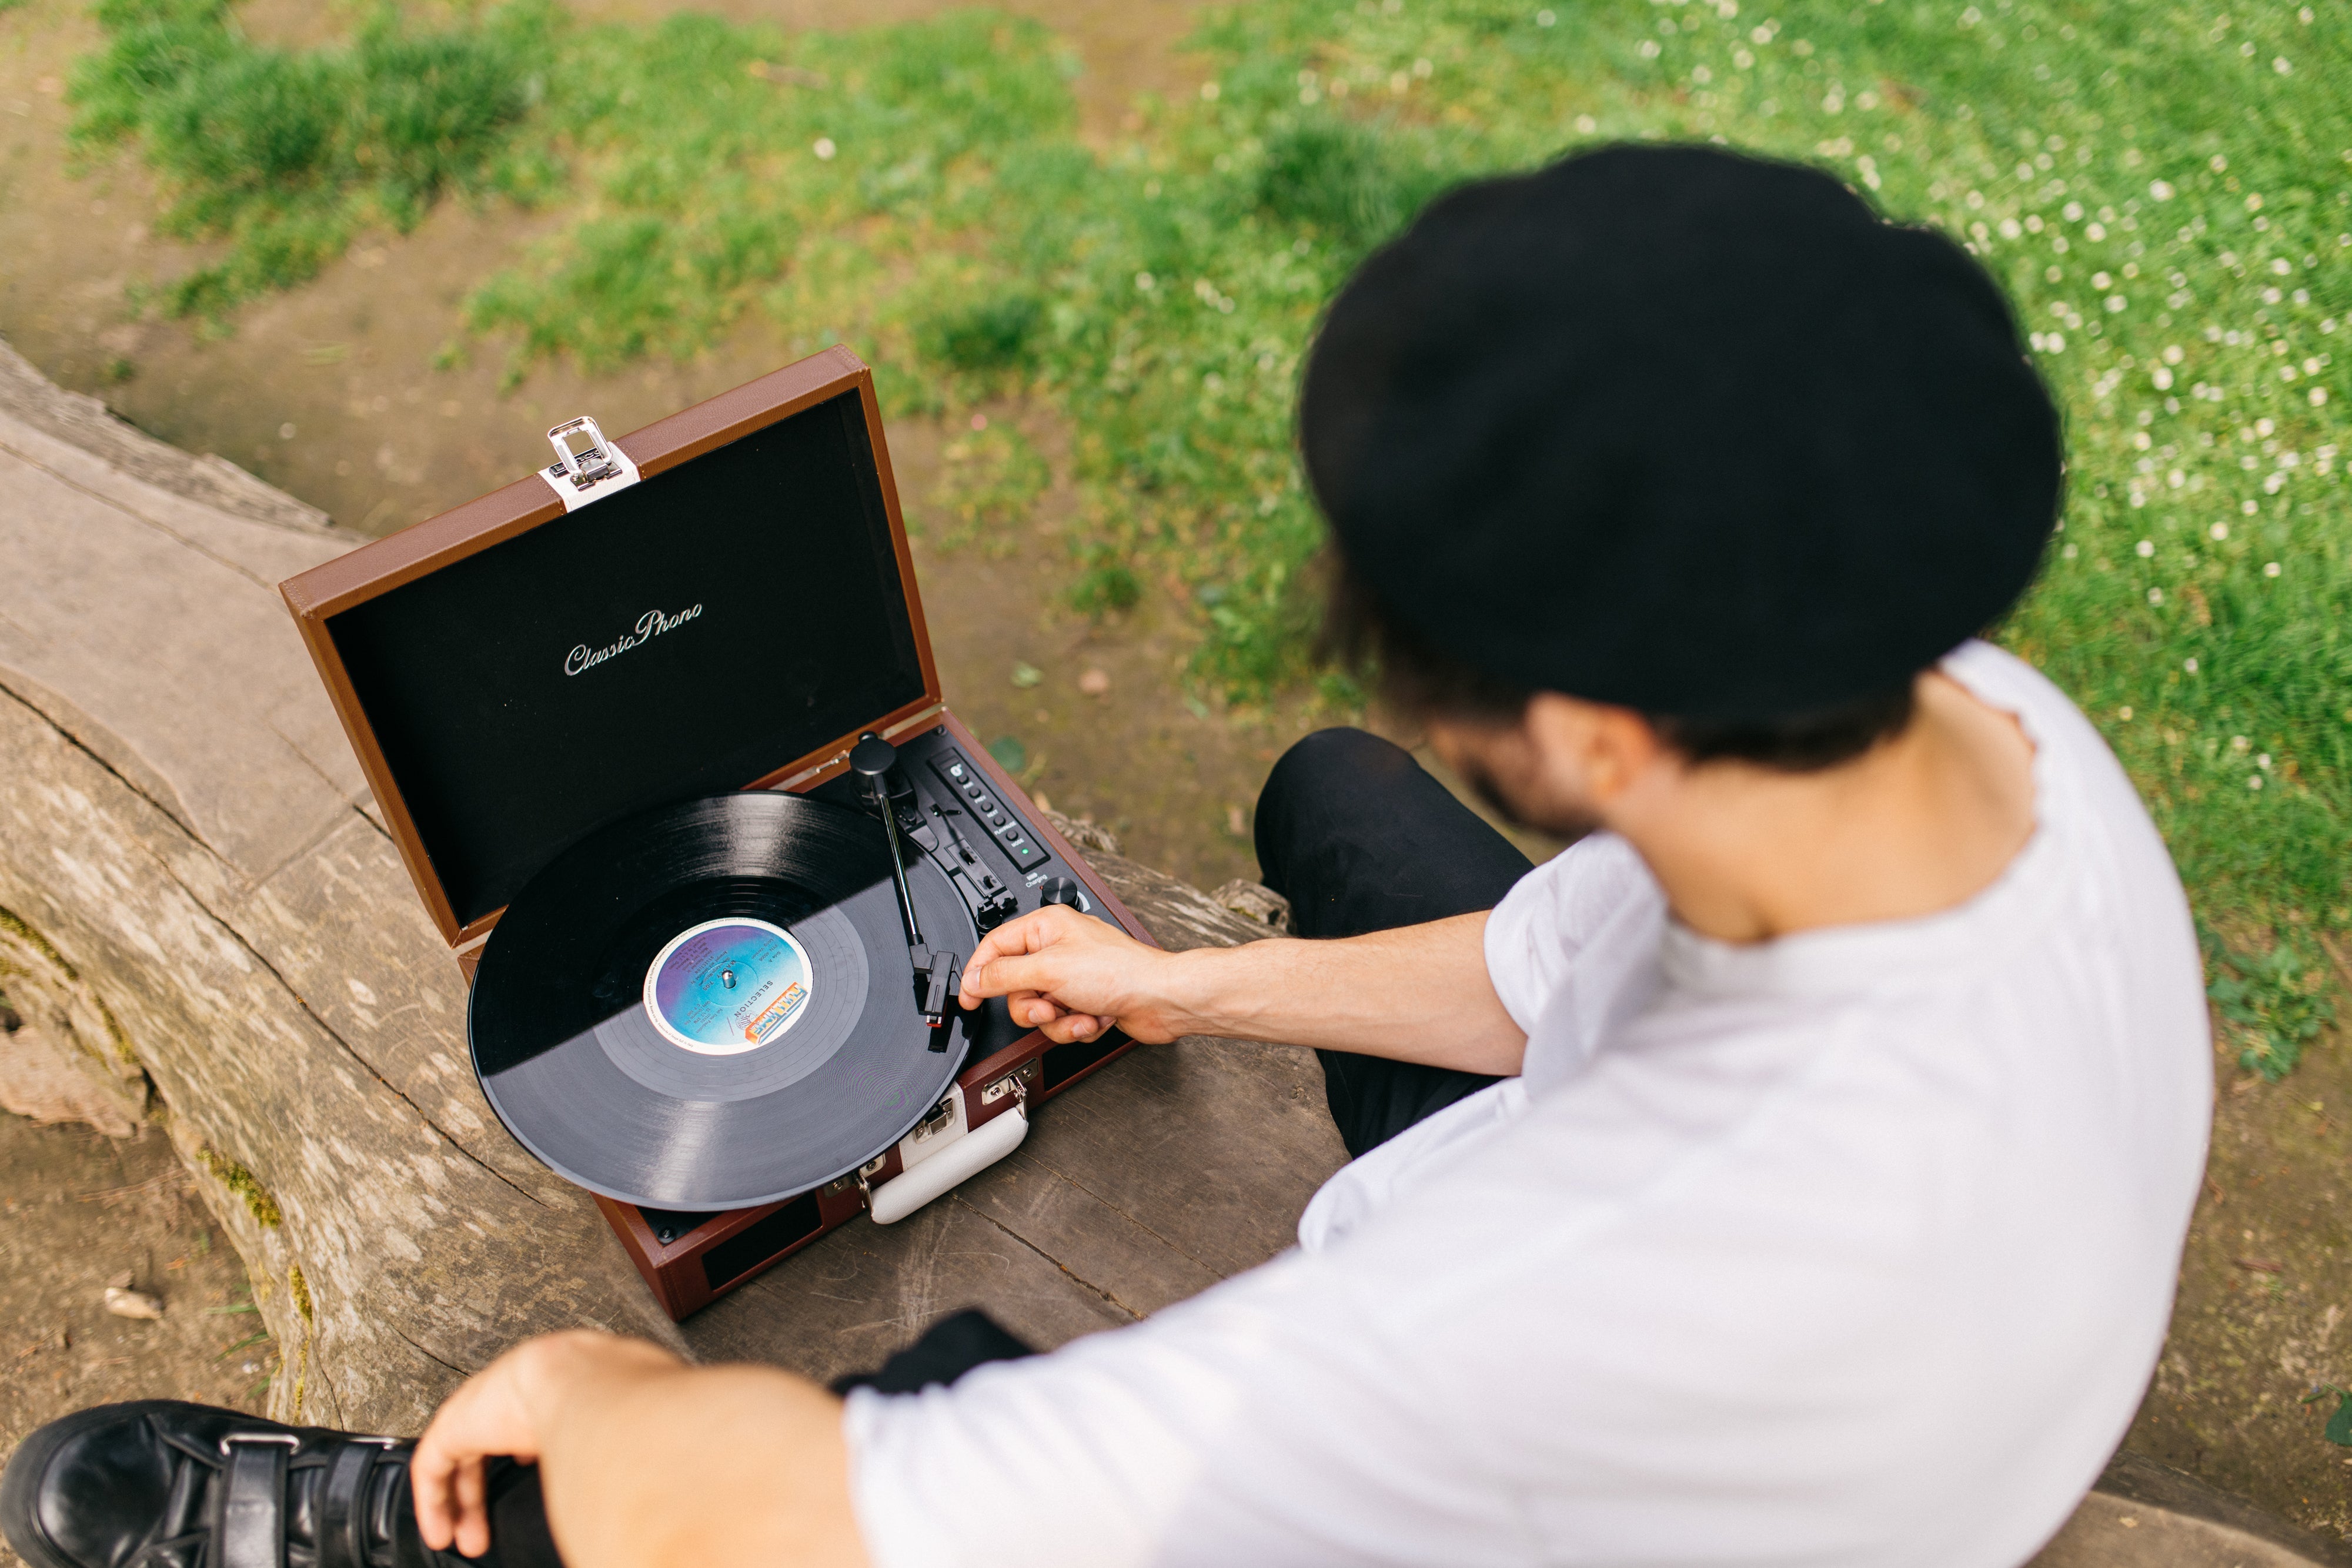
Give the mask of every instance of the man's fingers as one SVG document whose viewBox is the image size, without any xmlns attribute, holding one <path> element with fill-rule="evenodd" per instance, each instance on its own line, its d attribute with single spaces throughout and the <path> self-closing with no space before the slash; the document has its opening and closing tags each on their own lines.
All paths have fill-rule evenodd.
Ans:
<svg viewBox="0 0 2352 1568">
<path fill-rule="evenodd" d="M 960 1000 L 968 1008 L 980 999 L 1019 988 L 1039 988 L 999 980 L 992 974 L 1005 960 L 1039 953 L 1068 933 L 1067 921 L 1085 919 L 1064 908 L 1047 906 L 1002 925 L 983 937 L 964 967 Z"/>
<path fill-rule="evenodd" d="M 967 965 L 963 990 L 976 998 L 1012 995 L 1022 992 L 1049 993 L 1055 988 L 1057 964 L 1049 955 L 1009 954 L 991 960 L 984 967 Z"/>
<path fill-rule="evenodd" d="M 454 1542 L 456 1521 L 451 1504 L 452 1464 L 439 1448 L 429 1444 L 420 1447 L 412 1457 L 410 1477 L 420 1531 L 426 1545 L 436 1551 L 446 1551 Z"/>
<path fill-rule="evenodd" d="M 468 1557 L 479 1557 L 488 1549 L 490 1533 L 487 1512 L 485 1463 L 479 1457 L 467 1458 L 459 1463 L 455 1479 L 457 1507 L 456 1542 L 458 1552 Z"/>
<path fill-rule="evenodd" d="M 1065 1009 L 1048 998 L 1034 991 L 1021 991 L 1009 994 L 1006 998 L 1009 1015 L 1015 1023 L 1029 1027 L 1040 1027 L 1061 1016 Z"/>
<path fill-rule="evenodd" d="M 1071 1013 L 1044 1023 L 1042 1027 L 1049 1040 L 1065 1044 L 1096 1038 L 1104 1028 L 1104 1021 L 1091 1015 L 1080 1013 Z"/>
</svg>

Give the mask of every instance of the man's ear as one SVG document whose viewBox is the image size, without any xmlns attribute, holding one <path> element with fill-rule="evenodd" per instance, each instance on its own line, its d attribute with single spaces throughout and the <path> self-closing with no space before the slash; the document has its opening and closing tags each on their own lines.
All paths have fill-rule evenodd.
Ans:
<svg viewBox="0 0 2352 1568">
<path fill-rule="evenodd" d="M 1593 809 L 1605 811 L 1671 757 L 1669 750 L 1647 719 L 1634 710 L 1543 691 L 1530 698 L 1521 726 L 1549 770 L 1579 782 L 1580 791 Z"/>
</svg>

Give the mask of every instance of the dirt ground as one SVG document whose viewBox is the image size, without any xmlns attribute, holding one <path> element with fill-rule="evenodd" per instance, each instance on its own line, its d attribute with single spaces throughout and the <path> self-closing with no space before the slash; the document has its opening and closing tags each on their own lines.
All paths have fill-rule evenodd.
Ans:
<svg viewBox="0 0 2352 1568">
<path fill-rule="evenodd" d="M 226 339 L 129 312 L 126 284 L 184 271 L 198 253 L 152 235 L 153 190 L 142 170 L 119 159 L 78 174 L 64 153 L 63 76 L 98 36 L 79 0 L 34 0 L 0 15 L 0 332 L 58 382 L 100 396 L 141 426 L 190 450 L 219 452 L 360 530 L 382 534 L 472 497 L 544 461 L 543 428 L 578 412 L 623 431 L 772 369 L 792 356 L 777 336 L 756 323 L 691 364 L 654 363 L 604 381 L 543 367 L 516 393 L 499 394 L 495 363 L 437 371 L 431 356 L 454 333 L 461 295 L 552 222 L 445 204 L 414 235 L 370 239 L 306 287 L 247 306 Z M 985 738 L 1019 738 L 1033 787 L 1058 809 L 1112 825 L 1133 854 L 1204 886 L 1254 873 L 1247 812 L 1269 764 L 1308 722 L 1297 708 L 1233 719 L 1180 681 L 1191 634 L 1178 608 L 1151 596 L 1130 613 L 1097 623 L 1061 607 L 1071 569 L 1057 535 L 1071 503 L 1065 469 L 1032 519 L 1036 548 L 1001 556 L 940 550 L 922 537 L 950 432 L 908 421 L 890 432 L 929 622 L 950 704 Z M 2316 1381 L 2352 1384 L 2352 1246 L 2342 1207 L 2352 1120 L 2352 1052 L 2341 1030 L 2282 1085 L 2244 1082 L 2223 1056 L 2210 1180 L 2188 1247 L 2172 1337 L 2129 1442 L 2309 1526 L 2352 1533 L 2352 1458 L 2319 1436 L 2328 1404 L 2299 1405 Z M 265 1344 L 223 1357 L 240 1320 L 204 1315 L 242 1290 L 234 1261 L 169 1180 L 171 1157 L 159 1134 L 120 1146 L 80 1129 L 36 1129 L 0 1115 L 0 1186 L 10 1213 L 0 1260 L 0 1442 L 68 1406 L 142 1392 L 236 1401 L 268 1367 Z M 1086 62 L 1077 88 L 1088 135 L 1111 135 L 1138 91 L 1181 89 L 1190 77 L 1177 47 L 1196 8 L 1180 0 L 1014 0 L 1064 32 Z M 940 8 L 937 0 L 873 0 L 854 9 L 806 0 L 719 0 L 710 8 L 800 25 L 909 17 Z M 107 1318 L 94 1304 L 106 1279 L 126 1268 L 171 1303 L 159 1324 Z M 300 40 L 334 14 L 289 0 L 257 0 L 241 13 L 255 33 Z M 1034 408 L 998 407 L 1051 456 L 1066 451 L 1068 433 Z M 582 14 L 640 16 L 667 8 L 637 0 L 582 0 Z M 1079 680 L 1097 669 L 1108 687 L 1088 696 Z M 1041 673 L 1029 687 L 1013 681 L 1020 664 Z"/>
<path fill-rule="evenodd" d="M 251 1307 L 246 1274 L 226 1236 L 215 1229 L 161 1128 L 148 1125 L 136 1139 L 115 1140 L 80 1125 L 40 1126 L 0 1112 L 0 1453 L 11 1452 L 26 1434 L 50 1419 L 89 1405 L 144 1397 L 179 1398 L 255 1410 L 277 1357 Z M 106 1288 L 127 1276 L 132 1288 L 161 1300 L 163 1315 L 152 1322 L 112 1315 L 102 1303 Z M 0 1544 L 0 1565 L 17 1561 Z"/>
<path fill-rule="evenodd" d="M 2189 1239 L 2168 1342 L 2127 1442 L 2131 1448 L 2250 1499 L 2315 1531 L 2352 1538 L 2352 1451 L 2324 1441 L 2320 1431 L 2336 1396 L 2302 1405 L 2319 1382 L 2352 1386 L 2352 1233 L 2345 1206 L 2352 1177 L 2352 1046 L 2340 1024 L 2325 1049 L 2310 1051 L 2294 1073 L 2275 1085 L 2237 1072 L 2231 1052 L 2216 1053 L 2221 1087 L 2204 1192 Z"/>
</svg>

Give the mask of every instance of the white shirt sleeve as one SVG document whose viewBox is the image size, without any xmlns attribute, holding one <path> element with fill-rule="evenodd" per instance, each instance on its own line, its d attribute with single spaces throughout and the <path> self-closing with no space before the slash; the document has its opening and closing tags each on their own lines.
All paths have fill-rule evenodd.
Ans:
<svg viewBox="0 0 2352 1568">
<path fill-rule="evenodd" d="M 1460 1452 L 1449 1453 L 1412 1356 L 1390 1342 L 1378 1312 L 1357 1310 L 1347 1279 L 1317 1259 L 1294 1253 L 1129 1328 L 1077 1341 L 1047 1356 L 981 1366 L 950 1385 L 901 1396 L 854 1392 L 844 1414 L 854 1509 L 875 1568 L 1223 1568 L 1343 1562 L 1465 1565 L 1525 1562 L 1522 1526 Z"/>
<path fill-rule="evenodd" d="M 1646 889 L 1654 900 L 1655 886 L 1646 867 L 1628 841 L 1612 833 L 1595 831 L 1519 880 L 1492 913 L 1484 937 L 1489 976 L 1507 1009 L 1524 1031 L 1533 1034 L 1543 1013 L 1593 936 L 1630 903 L 1640 904 Z"/>
</svg>

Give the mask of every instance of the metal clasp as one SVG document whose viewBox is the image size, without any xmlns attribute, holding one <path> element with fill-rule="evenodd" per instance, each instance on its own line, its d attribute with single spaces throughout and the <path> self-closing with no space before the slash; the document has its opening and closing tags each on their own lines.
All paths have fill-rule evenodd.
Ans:
<svg viewBox="0 0 2352 1568">
<path fill-rule="evenodd" d="M 558 460 L 541 472 L 569 512 L 612 492 L 638 483 L 641 476 L 635 463 L 615 444 L 606 439 L 593 417 L 581 415 L 551 428 L 546 433 Z"/>
<path fill-rule="evenodd" d="M 911 1135 L 915 1142 L 926 1141 L 950 1126 L 954 1120 L 955 1101 L 952 1093 L 940 1101 L 916 1126 Z"/>
<path fill-rule="evenodd" d="M 1034 1061 L 986 1085 L 981 1093 L 981 1103 L 984 1106 L 995 1103 L 1008 1095 L 1015 1097 L 1017 1103 L 1025 1109 L 1028 1103 L 1029 1082 L 1036 1074 L 1037 1063 Z"/>
<path fill-rule="evenodd" d="M 301 1441 L 295 1434 L 269 1432 L 236 1432 L 223 1436 L 218 1441 L 218 1447 L 224 1458 L 232 1457 L 232 1445 L 242 1444 L 266 1445 L 272 1444 L 282 1445 L 290 1450 L 299 1449 Z"/>
<path fill-rule="evenodd" d="M 878 1173 L 887 1162 L 887 1151 L 883 1155 L 877 1155 L 860 1167 L 856 1174 L 856 1186 L 860 1194 L 863 1205 L 870 1213 L 872 1207 L 871 1177 Z"/>
</svg>

